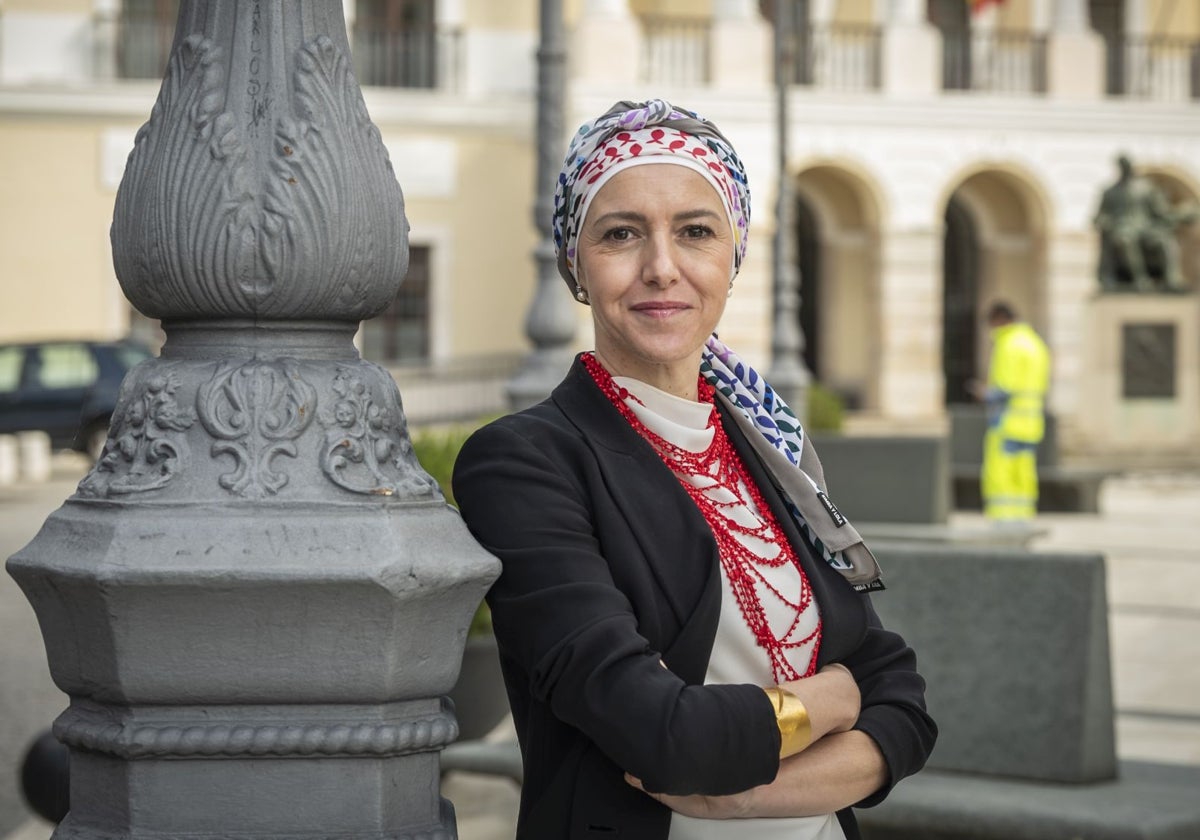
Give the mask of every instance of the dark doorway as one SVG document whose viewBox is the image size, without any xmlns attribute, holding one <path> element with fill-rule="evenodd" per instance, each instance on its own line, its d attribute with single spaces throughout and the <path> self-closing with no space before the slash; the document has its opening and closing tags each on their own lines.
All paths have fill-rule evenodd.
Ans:
<svg viewBox="0 0 1200 840">
<path fill-rule="evenodd" d="M 943 88 L 950 90 L 970 90 L 971 83 L 970 5 L 962 0 L 928 0 L 927 9 L 928 21 L 938 29 L 942 36 L 943 50 Z"/>
<path fill-rule="evenodd" d="M 1090 26 L 1104 39 L 1106 58 L 1106 92 L 1112 95 L 1125 93 L 1125 53 L 1124 34 L 1125 30 L 1124 11 L 1124 0 L 1089 0 Z"/>
<path fill-rule="evenodd" d="M 801 298 L 800 315 L 800 324 L 805 340 L 803 355 L 806 366 L 816 380 L 821 380 L 819 319 L 820 301 L 820 241 L 818 220 L 811 205 L 803 197 L 797 197 L 795 209 L 797 259 L 799 272 L 799 286 Z"/>
<path fill-rule="evenodd" d="M 979 246 L 976 225 L 970 213 L 957 196 L 950 196 L 945 216 L 945 235 L 943 257 L 943 363 L 945 382 L 945 398 L 947 405 L 974 402 L 969 384 L 977 375 Z"/>
</svg>

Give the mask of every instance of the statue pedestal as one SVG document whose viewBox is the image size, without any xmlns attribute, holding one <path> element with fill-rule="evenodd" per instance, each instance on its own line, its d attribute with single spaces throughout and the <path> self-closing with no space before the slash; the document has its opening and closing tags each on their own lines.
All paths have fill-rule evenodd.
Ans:
<svg viewBox="0 0 1200 840">
<path fill-rule="evenodd" d="M 1100 294 L 1087 307 L 1080 404 L 1086 408 L 1079 413 L 1078 429 L 1088 451 L 1154 455 L 1195 452 L 1200 445 L 1200 294 Z"/>
</svg>

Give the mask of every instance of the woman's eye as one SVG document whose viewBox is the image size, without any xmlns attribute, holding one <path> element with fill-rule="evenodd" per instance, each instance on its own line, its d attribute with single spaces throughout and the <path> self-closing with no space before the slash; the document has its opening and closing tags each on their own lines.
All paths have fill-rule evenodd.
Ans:
<svg viewBox="0 0 1200 840">
<path fill-rule="evenodd" d="M 689 225 L 684 230 L 684 235 L 689 238 L 703 238 L 713 235 L 712 229 L 703 225 Z"/>
<path fill-rule="evenodd" d="M 626 227 L 618 227 L 607 231 L 604 235 L 604 239 L 608 240 L 621 242 L 626 241 L 632 236 L 632 231 Z"/>
</svg>

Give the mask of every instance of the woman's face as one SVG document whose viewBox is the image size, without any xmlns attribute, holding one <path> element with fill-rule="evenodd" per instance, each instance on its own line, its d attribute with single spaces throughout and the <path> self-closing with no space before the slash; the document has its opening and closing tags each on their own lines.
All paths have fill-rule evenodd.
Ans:
<svg viewBox="0 0 1200 840">
<path fill-rule="evenodd" d="M 579 236 L 577 267 L 578 282 L 588 292 L 594 323 L 597 356 L 613 374 L 633 377 L 682 396 L 694 396 L 701 348 L 724 312 L 733 264 L 734 240 L 723 204 L 715 190 L 701 174 L 675 164 L 644 164 L 625 169 L 611 178 L 594 197 Z"/>
</svg>

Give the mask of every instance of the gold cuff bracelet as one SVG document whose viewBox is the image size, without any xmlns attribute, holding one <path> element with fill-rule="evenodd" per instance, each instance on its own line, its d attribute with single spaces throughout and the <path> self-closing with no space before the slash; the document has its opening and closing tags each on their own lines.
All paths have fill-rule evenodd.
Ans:
<svg viewBox="0 0 1200 840">
<path fill-rule="evenodd" d="M 780 757 L 784 758 L 802 751 L 811 743 L 812 733 L 811 722 L 806 708 L 800 699 L 790 692 L 777 686 L 764 689 L 772 703 L 781 737 Z"/>
</svg>

